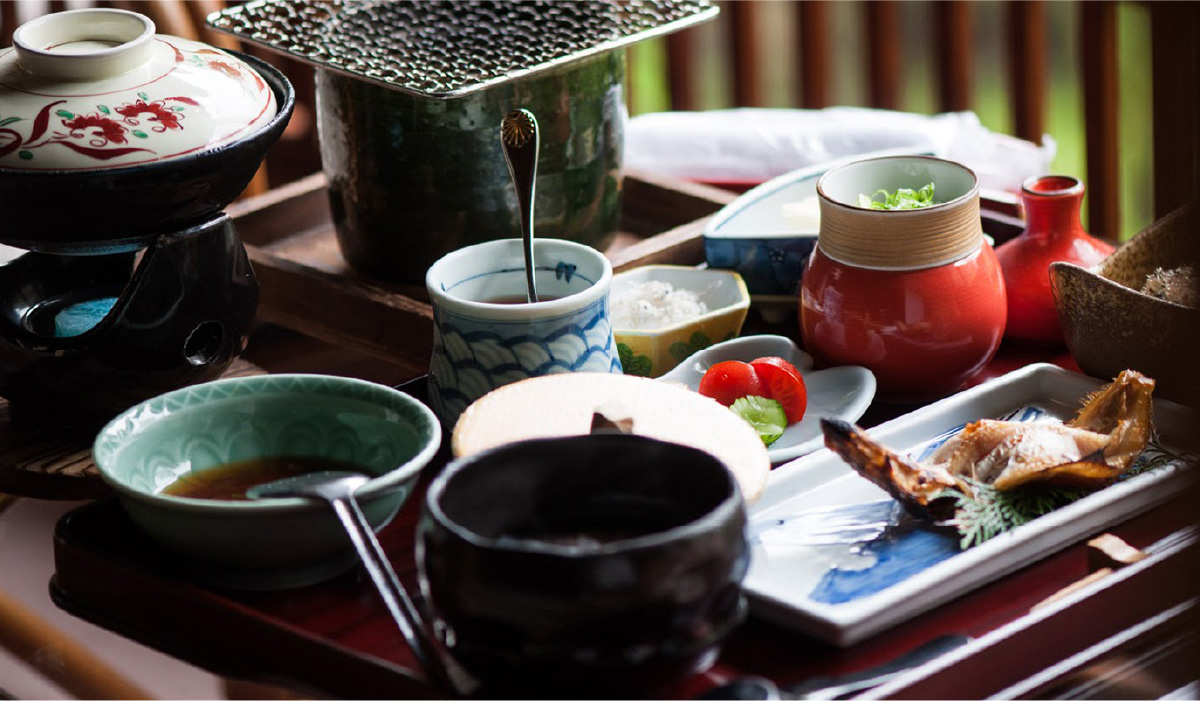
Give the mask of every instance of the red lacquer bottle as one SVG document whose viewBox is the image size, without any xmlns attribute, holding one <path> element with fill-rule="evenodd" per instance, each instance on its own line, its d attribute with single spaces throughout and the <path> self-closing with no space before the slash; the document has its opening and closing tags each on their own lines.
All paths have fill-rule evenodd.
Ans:
<svg viewBox="0 0 1200 701">
<path fill-rule="evenodd" d="M 1113 246 L 1087 234 L 1081 224 L 1079 214 L 1085 187 L 1080 180 L 1067 176 L 1042 176 L 1027 179 L 1022 186 L 1022 201 L 1025 209 L 1026 229 L 1022 234 L 998 247 L 996 251 L 1004 275 L 1008 310 L 1006 335 L 1011 338 L 1037 342 L 1062 344 L 1062 335 L 1050 285 L 1049 264 L 1056 261 L 1066 261 L 1085 267 L 1094 266 L 1114 251 Z"/>
</svg>

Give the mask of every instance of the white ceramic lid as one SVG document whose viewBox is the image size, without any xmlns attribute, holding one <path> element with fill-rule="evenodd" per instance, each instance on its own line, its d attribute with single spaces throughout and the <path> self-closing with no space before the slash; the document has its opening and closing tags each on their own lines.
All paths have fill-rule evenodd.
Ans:
<svg viewBox="0 0 1200 701">
<path fill-rule="evenodd" d="M 0 51 L 0 168 L 18 170 L 92 170 L 141 165 L 188 156 L 235 142 L 266 124 L 278 110 L 273 90 L 253 68 L 235 56 L 202 43 L 154 33 L 154 23 L 142 14 L 112 9 L 86 9 L 49 14 L 21 25 L 14 34 L 14 47 Z"/>
</svg>

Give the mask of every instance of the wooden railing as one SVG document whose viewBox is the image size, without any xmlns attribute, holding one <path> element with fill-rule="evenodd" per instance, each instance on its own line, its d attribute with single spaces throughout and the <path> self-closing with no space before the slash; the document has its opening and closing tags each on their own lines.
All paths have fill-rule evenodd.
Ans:
<svg viewBox="0 0 1200 701">
<path fill-rule="evenodd" d="M 1200 81 L 1200 3 L 1163 0 L 1139 3 L 1150 10 L 1153 74 L 1139 78 L 1153 81 L 1153 141 L 1154 217 L 1160 217 L 1193 198 L 1200 178 L 1200 159 L 1197 155 L 1200 114 L 1197 105 Z M 1082 33 L 1081 57 L 1085 121 L 1089 227 L 1096 234 L 1115 239 L 1120 231 L 1120 153 L 1118 111 L 1121 90 L 1117 60 L 1117 3 L 1090 0 L 1071 4 Z M 993 30 L 1006 33 L 1007 86 L 1014 135 L 1038 142 L 1047 126 L 1047 45 L 1049 41 L 1045 0 L 1021 0 L 1002 3 L 1004 22 Z M 936 110 L 971 110 L 976 61 L 972 38 L 979 5 L 965 0 L 930 1 Z M 816 109 L 832 105 L 834 64 L 845 56 L 831 38 L 832 0 L 793 0 L 791 14 L 798 58 L 795 106 Z M 876 0 L 862 3 L 862 26 L 868 106 L 901 109 L 901 75 L 906 38 L 902 33 L 900 0 Z M 732 104 L 757 107 L 767 102 L 762 78 L 767 60 L 761 40 L 765 0 L 724 0 L 717 23 L 726 35 L 732 78 Z M 98 3 L 127 7 L 150 14 L 163 32 L 192 37 L 233 48 L 230 38 L 205 29 L 203 16 L 224 4 L 223 0 L 112 0 Z M 712 44 L 697 41 L 699 27 L 666 37 L 667 80 L 672 109 L 698 108 L 698 81 L 709 79 L 697 66 L 702 53 L 714 50 Z M 287 71 L 300 92 L 295 126 L 272 154 L 272 159 L 287 160 L 291 170 L 316 168 L 310 71 L 292 63 Z M 18 18 L 19 0 L 0 0 L 0 46 L 8 46 Z M 69 7 L 63 0 L 49 0 L 51 12 Z M 285 158 L 290 136 L 298 156 Z M 276 64 L 288 63 L 268 56 Z"/>
<path fill-rule="evenodd" d="M 1153 79 L 1154 215 L 1160 217 L 1193 198 L 1198 180 L 1197 133 L 1200 129 L 1196 102 L 1200 57 L 1200 2 L 1142 2 L 1149 9 L 1152 35 L 1152 75 L 1133 79 Z M 1081 51 L 1085 119 L 1089 222 L 1093 233 L 1115 239 L 1120 231 L 1119 101 L 1116 2 L 1089 1 L 1072 4 L 1082 34 Z M 1013 133 L 1019 137 L 1040 143 L 1047 121 L 1047 41 L 1046 3 L 1040 0 L 1001 3 L 1005 22 L 994 30 L 1006 32 L 1006 55 Z M 971 109 L 974 77 L 973 24 L 977 3 L 955 0 L 930 3 L 937 108 L 942 111 Z M 798 53 L 796 107 L 819 108 L 831 105 L 832 69 L 841 49 L 831 44 L 831 2 L 824 0 L 793 1 L 794 32 Z M 903 43 L 898 0 L 878 0 L 864 3 L 861 25 L 864 40 L 868 106 L 899 109 Z M 762 35 L 764 0 L 721 2 L 722 14 L 717 20 L 726 36 L 733 84 L 732 97 L 735 106 L 760 106 L 766 103 L 761 83 L 765 57 Z M 703 79 L 695 68 L 700 52 L 715 50 L 711 42 L 700 45 L 697 28 L 666 37 L 667 78 L 672 109 L 696 109 L 696 81 Z"/>
</svg>

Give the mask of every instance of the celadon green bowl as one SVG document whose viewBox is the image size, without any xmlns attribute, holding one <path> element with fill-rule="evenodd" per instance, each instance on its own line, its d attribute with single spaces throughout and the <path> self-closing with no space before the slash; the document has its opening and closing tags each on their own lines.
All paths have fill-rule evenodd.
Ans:
<svg viewBox="0 0 1200 701">
<path fill-rule="evenodd" d="M 134 523 L 170 551 L 169 564 L 206 584 L 261 590 L 304 586 L 342 573 L 357 561 L 348 537 L 328 505 L 292 497 L 259 501 L 226 501 L 162 495 L 162 490 L 185 473 L 202 471 L 230 463 L 268 456 L 326 457 L 357 464 L 375 477 L 356 493 L 366 518 L 376 530 L 389 523 L 410 493 L 422 468 L 432 459 L 441 442 L 441 428 L 432 411 L 410 396 L 385 386 L 354 379 L 319 375 L 264 375 L 220 380 L 169 392 L 134 406 L 111 421 L 98 435 L 93 448 L 95 463 Z"/>
</svg>

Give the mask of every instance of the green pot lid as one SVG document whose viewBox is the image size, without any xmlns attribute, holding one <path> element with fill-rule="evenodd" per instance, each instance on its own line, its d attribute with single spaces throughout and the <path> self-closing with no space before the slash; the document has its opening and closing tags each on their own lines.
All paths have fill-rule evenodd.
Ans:
<svg viewBox="0 0 1200 701">
<path fill-rule="evenodd" d="M 441 99 L 457 97 L 557 67 L 577 60 L 679 30 L 715 17 L 719 10 L 708 0 L 595 0 L 575 2 L 498 0 L 397 2 L 384 0 L 258 0 L 209 15 L 208 24 L 216 29 L 323 69 L 330 70 L 421 97 Z"/>
</svg>

